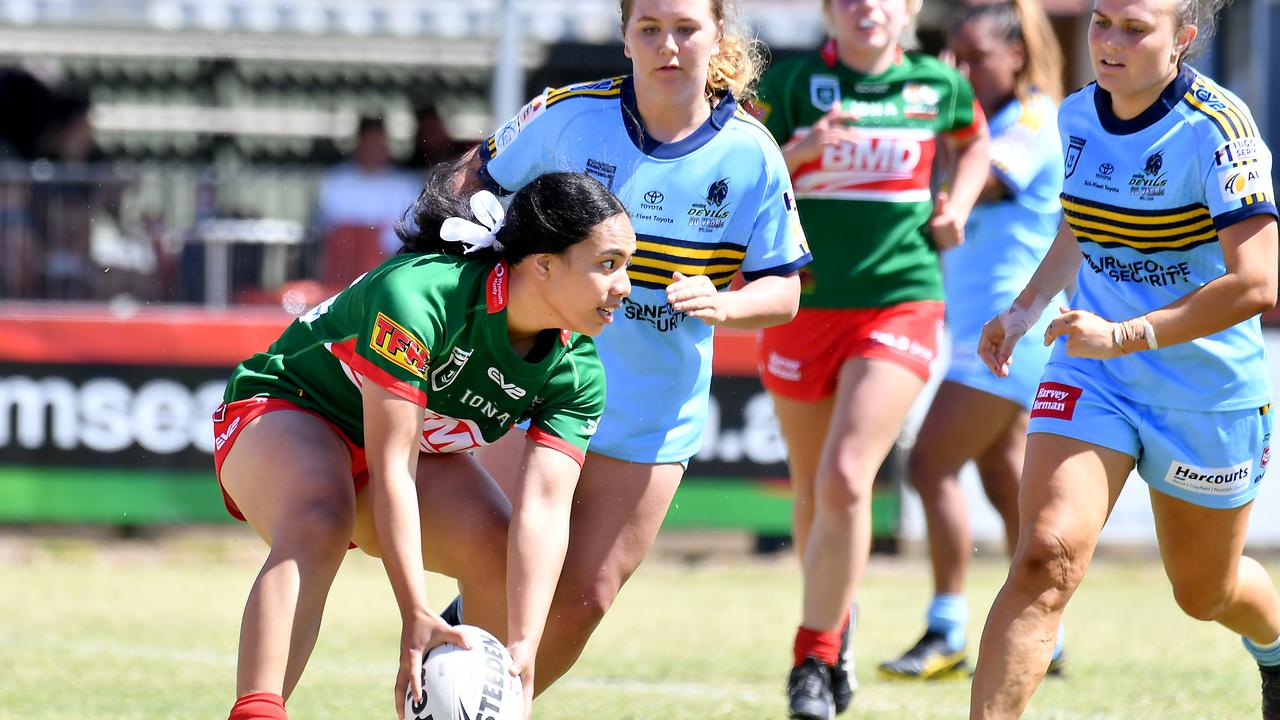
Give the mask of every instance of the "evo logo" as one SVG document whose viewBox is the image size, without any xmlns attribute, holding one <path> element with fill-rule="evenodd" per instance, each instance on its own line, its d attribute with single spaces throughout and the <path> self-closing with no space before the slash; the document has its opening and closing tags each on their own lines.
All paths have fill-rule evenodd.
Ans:
<svg viewBox="0 0 1280 720">
<path fill-rule="evenodd" d="M 526 390 L 515 385 L 515 384 L 506 382 L 505 378 L 499 370 L 493 367 L 489 367 L 487 373 L 489 378 L 499 385 L 507 395 L 514 399 L 520 399 L 525 396 Z"/>
</svg>

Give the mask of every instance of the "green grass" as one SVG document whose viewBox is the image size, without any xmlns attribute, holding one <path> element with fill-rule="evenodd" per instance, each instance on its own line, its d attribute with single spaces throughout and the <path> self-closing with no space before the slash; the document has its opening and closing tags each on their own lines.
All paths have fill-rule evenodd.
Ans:
<svg viewBox="0 0 1280 720">
<path fill-rule="evenodd" d="M 225 717 L 233 694 L 236 641 L 242 604 L 264 550 L 251 535 L 233 533 L 130 542 L 0 537 L 0 719 L 37 720 L 74 717 L 149 720 Z M 536 703 L 535 717 L 571 720 L 784 718 L 783 686 L 799 604 L 798 570 L 787 557 L 771 560 L 719 559 L 692 566 L 658 558 L 645 565 L 625 590 L 572 673 Z M 1257 672 L 1235 637 L 1218 627 L 1185 619 L 1176 608 L 1157 562 L 1099 561 L 1067 612 L 1070 678 L 1043 684 L 1026 717 L 1046 719 L 1257 718 Z M 390 592 L 378 562 L 353 552 L 340 572 L 328 605 L 324 630 L 302 684 L 289 703 L 292 717 L 309 720 L 394 717 L 391 697 L 399 628 Z M 928 590 L 927 567 L 917 559 L 874 561 L 865 582 L 856 648 L 861 686 L 854 707 L 857 719 L 965 718 L 968 683 L 900 684 L 878 680 L 874 665 L 904 649 L 919 634 Z M 971 648 L 976 646 L 987 606 L 1004 576 L 1001 563 L 980 561 L 971 582 Z M 452 583 L 434 576 L 428 588 L 437 606 L 452 596 Z"/>
</svg>

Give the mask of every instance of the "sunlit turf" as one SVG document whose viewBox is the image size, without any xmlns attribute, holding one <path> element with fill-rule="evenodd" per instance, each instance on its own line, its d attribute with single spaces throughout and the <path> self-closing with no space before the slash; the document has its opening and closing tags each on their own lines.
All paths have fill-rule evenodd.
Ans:
<svg viewBox="0 0 1280 720">
<path fill-rule="evenodd" d="M 32 538 L 10 533 L 0 537 L 0 719 L 35 720 L 70 718 L 157 719 L 225 718 L 233 694 L 237 632 L 244 599 L 265 550 L 259 540 L 245 533 L 221 532 L 138 541 Z M 535 704 L 535 717 L 572 720 L 785 718 L 783 690 L 800 599 L 798 570 L 792 558 L 720 557 L 692 565 L 658 554 L 629 584 L 571 674 Z M 1215 626 L 1186 619 L 1175 606 L 1157 560 L 1098 560 L 1067 613 L 1070 678 L 1044 682 L 1025 717 L 1046 719 L 1259 718 L 1256 669 L 1234 635 Z M 392 692 L 399 627 L 391 594 L 379 563 L 353 552 L 337 578 L 312 662 L 288 708 L 297 719 L 393 718 Z M 862 615 L 855 642 L 860 681 L 853 718 L 966 718 L 969 683 L 902 684 L 879 680 L 873 667 L 908 647 L 919 636 L 929 589 L 927 567 L 921 558 L 873 560 L 860 599 Z M 970 650 L 975 651 L 987 607 L 1004 576 L 1003 564 L 993 557 L 978 563 L 971 582 Z M 433 576 L 428 586 L 434 604 L 441 606 L 454 594 L 451 581 Z"/>
</svg>

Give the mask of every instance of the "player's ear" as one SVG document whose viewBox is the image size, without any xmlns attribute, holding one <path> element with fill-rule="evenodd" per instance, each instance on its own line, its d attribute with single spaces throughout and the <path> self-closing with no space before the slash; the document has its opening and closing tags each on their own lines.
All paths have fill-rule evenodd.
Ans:
<svg viewBox="0 0 1280 720">
<path fill-rule="evenodd" d="M 532 266 L 539 279 L 547 280 L 550 276 L 552 260 L 556 257 L 554 253 L 539 253 L 531 256 Z"/>
<path fill-rule="evenodd" d="M 1179 58 L 1183 57 L 1194 41 L 1198 34 L 1198 28 L 1194 25 L 1188 24 L 1182 26 L 1175 35 L 1175 61 Z"/>
</svg>

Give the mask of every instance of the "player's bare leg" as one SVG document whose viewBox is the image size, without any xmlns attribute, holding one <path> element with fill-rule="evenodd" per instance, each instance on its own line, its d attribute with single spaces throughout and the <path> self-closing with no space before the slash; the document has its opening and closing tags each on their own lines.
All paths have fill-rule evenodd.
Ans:
<svg viewBox="0 0 1280 720">
<path fill-rule="evenodd" d="M 1216 622 L 1258 645 L 1272 644 L 1280 635 L 1280 604 L 1271 578 L 1265 569 L 1253 559 L 1242 555 L 1252 503 L 1234 509 L 1214 509 L 1198 506 L 1153 490 L 1150 494 L 1161 555 L 1177 602 L 1184 612 L 1195 619 Z"/>
<path fill-rule="evenodd" d="M 926 629 L 901 655 L 878 666 L 881 674 L 891 678 L 925 680 L 967 676 L 966 633 L 969 616 L 964 591 L 973 549 L 967 504 L 958 477 L 963 465 L 976 458 L 988 496 L 1004 519 L 1009 552 L 1016 542 L 1018 486 L 1027 413 L 1013 401 L 958 383 L 943 381 L 934 396 L 908 460 L 908 476 L 922 499 L 935 590 L 926 615 Z"/>
<path fill-rule="evenodd" d="M 347 447 L 324 421 L 304 412 L 271 412 L 250 422 L 240 433 L 223 464 L 221 475 L 223 486 L 256 531 L 272 546 L 248 596 L 241 628 L 237 674 L 237 698 L 252 692 L 270 692 L 287 698 L 296 685 L 317 638 L 326 597 L 351 539 L 356 504 Z"/>
<path fill-rule="evenodd" d="M 972 687 L 970 720 L 1006 720 L 1020 717 L 1048 667 L 1056 642 L 1063 609 L 1085 574 L 1103 526 L 1134 464 L 1132 456 L 1058 435 L 1037 432 L 1029 437 L 1020 496 L 1020 534 L 1009 574 L 988 615 Z"/>
<path fill-rule="evenodd" d="M 424 568 L 457 579 L 462 588 L 475 590 L 468 594 L 467 623 L 484 628 L 504 642 L 507 634 L 506 587 L 507 530 L 512 507 L 499 487 L 474 458 L 466 454 L 420 454 L 416 476 Z M 370 505 L 366 500 L 367 492 L 361 492 L 357 500 L 357 517 L 353 538 L 360 548 L 370 555 L 381 556 Z"/>
<path fill-rule="evenodd" d="M 787 448 L 788 464 L 792 494 L 792 540 L 797 558 L 802 564 L 815 513 L 814 484 L 835 401 L 835 395 L 812 402 L 799 401 L 772 394 L 774 409 Z"/>
</svg>

